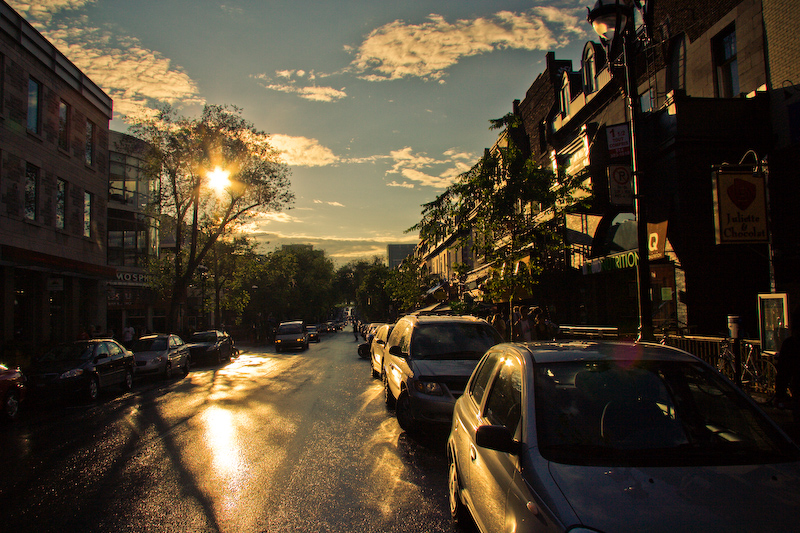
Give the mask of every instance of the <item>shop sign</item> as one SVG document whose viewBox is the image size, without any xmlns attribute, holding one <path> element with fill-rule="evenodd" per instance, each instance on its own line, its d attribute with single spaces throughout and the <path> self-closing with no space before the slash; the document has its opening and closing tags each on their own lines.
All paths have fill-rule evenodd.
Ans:
<svg viewBox="0 0 800 533">
<path fill-rule="evenodd" d="M 716 244 L 757 243 L 768 243 L 768 236 L 765 182 L 763 175 L 758 174 L 754 175 L 751 171 L 728 170 L 723 168 L 715 171 L 713 178 L 713 192 Z"/>
<path fill-rule="evenodd" d="M 638 265 L 639 256 L 637 250 L 630 250 L 632 251 L 623 252 L 591 260 L 583 265 L 583 274 L 593 274 L 633 268 Z"/>
<path fill-rule="evenodd" d="M 144 285 L 148 284 L 148 277 L 146 274 L 130 272 L 125 272 L 117 271 L 116 276 L 116 281 L 115 285 L 133 285 L 137 286 Z"/>
</svg>

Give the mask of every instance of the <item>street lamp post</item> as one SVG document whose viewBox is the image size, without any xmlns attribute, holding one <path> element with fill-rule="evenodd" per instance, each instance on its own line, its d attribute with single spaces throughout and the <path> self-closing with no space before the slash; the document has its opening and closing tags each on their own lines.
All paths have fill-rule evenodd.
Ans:
<svg viewBox="0 0 800 533">
<path fill-rule="evenodd" d="M 649 16 L 647 12 L 651 5 L 643 9 L 639 0 L 613 0 L 613 2 L 598 0 L 593 9 L 589 10 L 588 20 L 606 48 L 610 74 L 614 74 L 612 66 L 614 61 L 621 60 L 624 74 L 623 86 L 629 119 L 630 145 L 634 195 L 634 207 L 637 224 L 637 244 L 638 252 L 637 275 L 639 320 L 638 341 L 654 341 L 650 277 L 649 249 L 645 200 L 641 187 L 641 174 L 638 163 L 637 153 L 636 130 L 639 100 L 634 63 L 634 48 L 637 41 L 636 31 L 634 27 L 634 6 L 642 12 L 644 25 L 648 24 Z"/>
</svg>

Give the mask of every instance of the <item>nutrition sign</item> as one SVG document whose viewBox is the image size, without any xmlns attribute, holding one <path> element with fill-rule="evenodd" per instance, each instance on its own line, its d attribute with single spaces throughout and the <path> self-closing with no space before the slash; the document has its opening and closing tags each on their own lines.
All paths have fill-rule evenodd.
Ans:
<svg viewBox="0 0 800 533">
<path fill-rule="evenodd" d="M 714 171 L 714 208 L 716 239 L 716 244 L 757 243 L 768 243 L 768 232 L 765 181 L 764 176 L 750 171 L 729 170 L 722 168 Z"/>
</svg>

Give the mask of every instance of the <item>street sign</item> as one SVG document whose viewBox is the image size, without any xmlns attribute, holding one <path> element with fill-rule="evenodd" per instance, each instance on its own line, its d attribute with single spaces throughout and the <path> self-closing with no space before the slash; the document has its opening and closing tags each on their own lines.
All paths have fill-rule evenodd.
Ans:
<svg viewBox="0 0 800 533">
<path fill-rule="evenodd" d="M 609 165 L 608 170 L 608 177 L 610 201 L 611 205 L 625 206 L 629 206 L 633 204 L 633 179 L 630 166 L 624 165 Z"/>
</svg>

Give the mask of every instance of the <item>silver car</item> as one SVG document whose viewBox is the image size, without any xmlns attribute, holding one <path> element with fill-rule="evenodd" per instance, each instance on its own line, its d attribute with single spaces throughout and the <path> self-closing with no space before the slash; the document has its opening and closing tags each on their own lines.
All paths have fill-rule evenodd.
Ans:
<svg viewBox="0 0 800 533">
<path fill-rule="evenodd" d="M 448 445 L 450 510 L 456 521 L 470 514 L 481 531 L 549 531 L 569 532 L 783 531 L 796 530 L 800 501 L 800 450 L 752 401 L 708 364 L 684 352 L 659 344 L 578 343 L 502 344 L 488 351 L 471 377 L 467 390 L 456 404 Z"/>
<path fill-rule="evenodd" d="M 472 372 L 480 359 L 489 347 L 502 342 L 499 333 L 484 320 L 466 316 L 446 316 L 410 315 L 399 319 L 388 339 L 384 356 L 382 374 L 387 407 L 394 408 L 398 423 L 406 432 L 412 432 L 424 426 L 438 425 L 448 428 L 456 399 L 461 395 Z"/>
<path fill-rule="evenodd" d="M 184 377 L 189 374 L 190 360 L 190 349 L 178 335 L 172 334 L 157 334 L 140 337 L 132 346 L 136 367 L 136 375 L 154 374 L 160 375 L 166 379 L 170 379 L 176 371 L 180 371 Z"/>
<path fill-rule="evenodd" d="M 384 324 L 377 328 L 377 329 L 370 345 L 371 371 L 372 378 L 379 379 L 381 376 L 381 370 L 383 363 L 384 354 L 388 338 L 394 326 L 393 324 Z"/>
</svg>

